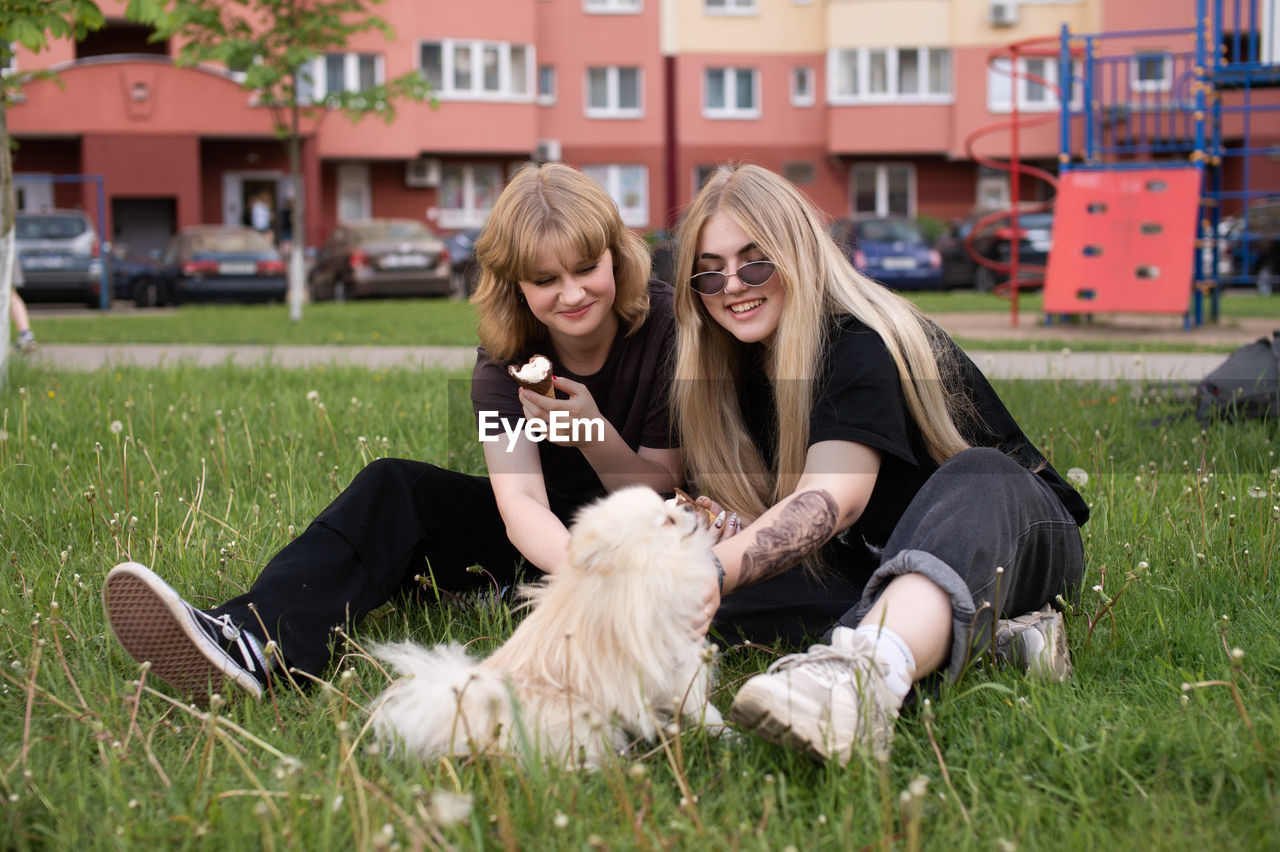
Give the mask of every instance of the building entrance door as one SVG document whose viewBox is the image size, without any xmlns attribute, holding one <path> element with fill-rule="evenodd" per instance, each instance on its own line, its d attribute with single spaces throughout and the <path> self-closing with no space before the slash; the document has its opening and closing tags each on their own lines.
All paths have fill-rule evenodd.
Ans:
<svg viewBox="0 0 1280 852">
<path fill-rule="evenodd" d="M 223 224 L 253 227 L 252 210 L 255 199 L 263 198 L 269 206 L 272 230 L 276 227 L 286 194 L 287 177 L 284 172 L 275 170 L 226 172 L 223 176 Z"/>
</svg>

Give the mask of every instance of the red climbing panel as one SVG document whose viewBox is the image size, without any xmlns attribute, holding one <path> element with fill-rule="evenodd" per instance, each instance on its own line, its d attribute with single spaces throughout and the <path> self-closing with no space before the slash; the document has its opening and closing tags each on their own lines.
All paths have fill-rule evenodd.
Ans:
<svg viewBox="0 0 1280 852">
<path fill-rule="evenodd" d="M 1157 167 L 1068 171 L 1059 177 L 1052 247 L 1047 267 L 1042 310 L 1048 314 L 1069 314 L 1115 312 L 1186 313 L 1190 305 L 1197 220 L 1202 174 L 1198 167 Z"/>
</svg>

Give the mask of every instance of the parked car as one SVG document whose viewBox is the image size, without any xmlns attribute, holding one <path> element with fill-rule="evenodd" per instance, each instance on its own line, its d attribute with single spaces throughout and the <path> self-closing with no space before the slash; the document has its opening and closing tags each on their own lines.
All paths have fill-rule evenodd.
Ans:
<svg viewBox="0 0 1280 852">
<path fill-rule="evenodd" d="M 455 296 L 468 297 L 474 293 L 479 275 L 479 267 L 474 258 L 474 244 L 483 230 L 475 228 L 458 232 L 446 238 L 445 243 L 449 253 L 452 282 L 452 291 Z"/>
<path fill-rule="evenodd" d="M 114 243 L 107 259 L 108 276 L 112 283 L 112 299 L 119 301 L 133 301 L 135 284 L 140 279 L 152 274 L 160 261 L 162 254 L 159 250 L 153 250 L 145 255 L 139 255 L 130 251 L 127 245 L 120 243 Z"/>
<path fill-rule="evenodd" d="M 17 290 L 25 301 L 79 301 L 94 309 L 101 305 L 103 277 L 100 242 L 92 222 L 84 212 L 75 210 L 52 210 L 40 213 L 21 212 L 16 215 L 15 226 L 16 251 L 18 263 Z"/>
<path fill-rule="evenodd" d="M 450 255 L 444 241 L 423 222 L 410 219 L 375 219 L 364 222 L 344 224 L 334 228 L 318 255 L 310 276 L 311 296 L 316 301 L 331 299 L 338 301 L 369 296 L 450 295 L 451 289 Z"/>
<path fill-rule="evenodd" d="M 132 289 L 135 305 L 146 307 L 200 301 L 284 301 L 287 287 L 284 262 L 268 236 L 246 227 L 218 225 L 198 225 L 181 229 L 170 241 L 160 260 L 150 269 L 133 280 Z"/>
<path fill-rule="evenodd" d="M 1242 284 L 1256 287 L 1261 294 L 1268 295 L 1274 291 L 1280 271 L 1280 200 L 1270 200 L 1250 207 L 1246 216 L 1242 214 L 1224 220 L 1223 235 L 1219 242 L 1220 248 L 1225 244 L 1226 252 L 1220 251 L 1220 266 L 1226 266 L 1220 272 Z"/>
<path fill-rule="evenodd" d="M 972 233 L 972 247 L 980 257 L 1000 263 L 1008 263 L 1011 258 L 1013 233 L 1010 212 L 980 209 L 953 225 L 937 245 L 943 263 L 942 278 L 945 287 L 973 286 L 978 292 L 988 292 L 1011 277 L 1009 273 L 978 264 L 968 252 L 966 241 Z M 1019 265 L 1046 267 L 1052 243 L 1053 211 L 1020 211 L 1018 216 L 1019 242 Z M 1042 279 L 1042 271 L 1020 270 L 1020 278 Z"/>
<path fill-rule="evenodd" d="M 868 276 L 889 287 L 900 290 L 923 290 L 938 289 L 942 286 L 941 259 L 937 251 L 932 248 L 917 223 L 910 219 L 897 217 L 839 219 L 832 227 L 833 236 L 846 250 L 853 265 Z"/>
</svg>

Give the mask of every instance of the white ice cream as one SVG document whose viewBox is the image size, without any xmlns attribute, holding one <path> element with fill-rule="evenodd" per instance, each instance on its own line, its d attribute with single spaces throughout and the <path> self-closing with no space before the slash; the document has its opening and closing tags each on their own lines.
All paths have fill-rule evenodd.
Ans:
<svg viewBox="0 0 1280 852">
<path fill-rule="evenodd" d="M 511 375 L 521 382 L 529 384 L 537 384 L 546 380 L 551 373 L 552 365 L 547 357 L 540 355 L 535 355 L 524 365 L 517 370 L 513 365 L 508 368 Z"/>
</svg>

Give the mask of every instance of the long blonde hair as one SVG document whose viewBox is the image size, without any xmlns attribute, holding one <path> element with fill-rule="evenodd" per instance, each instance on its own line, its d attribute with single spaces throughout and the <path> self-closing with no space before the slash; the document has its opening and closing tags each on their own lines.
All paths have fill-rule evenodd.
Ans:
<svg viewBox="0 0 1280 852">
<path fill-rule="evenodd" d="M 756 165 L 719 166 L 683 214 L 678 230 L 674 310 L 678 328 L 673 409 L 691 482 L 714 498 L 748 517 L 756 517 L 794 491 L 805 463 L 811 417 L 834 317 L 852 314 L 880 336 L 896 366 L 909 412 L 920 429 L 930 456 L 939 463 L 969 446 L 956 424 L 970 416 L 965 402 L 942 380 L 953 372 L 943 348 L 932 345 L 933 326 L 908 301 L 858 272 L 828 235 L 824 218 L 810 201 L 788 181 Z M 687 280 L 694 269 L 699 234 L 707 219 L 719 211 L 731 218 L 776 266 L 786 299 L 765 365 L 776 399 L 776 467 L 770 470 L 753 443 L 739 406 L 735 377 L 741 374 L 741 344 L 709 316 Z"/>
<path fill-rule="evenodd" d="M 650 254 L 643 240 L 623 223 L 616 204 L 599 183 L 579 171 L 559 163 L 525 166 L 513 177 L 493 207 L 474 249 L 480 272 L 476 291 L 471 300 L 478 313 L 478 336 L 492 360 L 503 362 L 524 354 L 547 338 L 547 328 L 533 316 L 523 298 L 517 282 L 531 280 L 544 249 L 550 246 L 565 264 L 601 256 L 606 248 L 611 250 L 616 292 L 613 309 L 627 335 L 639 329 L 647 315 L 649 304 L 647 284 L 651 267 Z"/>
</svg>

